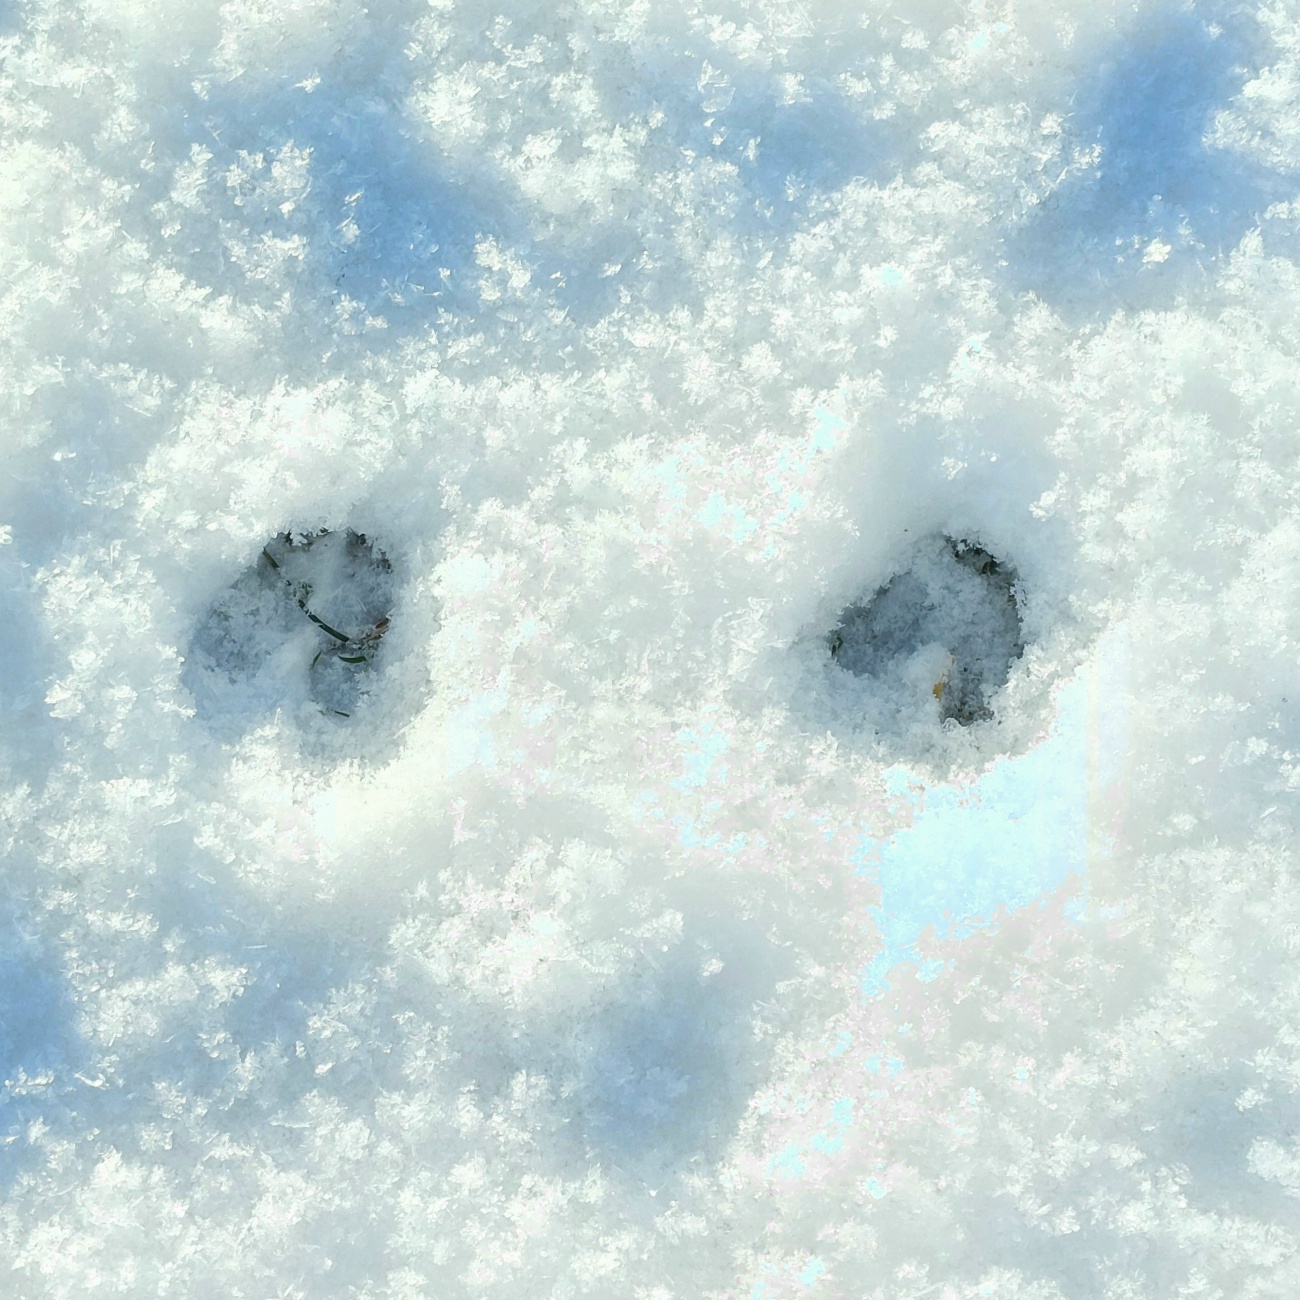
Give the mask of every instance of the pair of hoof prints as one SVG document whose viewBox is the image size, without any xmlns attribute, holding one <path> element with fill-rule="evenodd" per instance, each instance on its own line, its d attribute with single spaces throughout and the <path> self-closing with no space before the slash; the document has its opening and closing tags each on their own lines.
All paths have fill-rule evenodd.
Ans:
<svg viewBox="0 0 1300 1300">
<path fill-rule="evenodd" d="M 1015 572 L 974 541 L 935 536 L 918 546 L 910 565 L 868 598 L 848 606 L 826 640 L 832 661 L 849 673 L 879 680 L 903 703 L 932 696 L 942 718 L 964 726 L 993 717 L 989 697 L 1008 680 L 1011 665 L 1024 651 Z M 366 536 L 349 528 L 341 531 L 284 532 L 265 545 L 257 563 L 215 602 L 194 640 L 199 659 L 234 683 L 256 676 L 290 640 L 301 643 L 305 626 L 314 627 L 317 644 L 307 669 L 312 697 L 327 713 L 347 718 L 364 692 L 364 678 L 388 629 L 393 598 L 390 560 Z"/>
</svg>

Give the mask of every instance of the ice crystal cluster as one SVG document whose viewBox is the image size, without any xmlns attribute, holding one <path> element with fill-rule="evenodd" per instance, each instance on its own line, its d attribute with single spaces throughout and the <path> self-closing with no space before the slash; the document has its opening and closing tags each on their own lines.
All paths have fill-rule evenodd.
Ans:
<svg viewBox="0 0 1300 1300">
<path fill-rule="evenodd" d="M 1300 1286 L 1300 14 L 1296 0 L 4 0 L 0 18 L 0 1295 L 18 1300 L 166 1297 L 223 1300 L 787 1300 L 1294 1300 Z"/>
</svg>

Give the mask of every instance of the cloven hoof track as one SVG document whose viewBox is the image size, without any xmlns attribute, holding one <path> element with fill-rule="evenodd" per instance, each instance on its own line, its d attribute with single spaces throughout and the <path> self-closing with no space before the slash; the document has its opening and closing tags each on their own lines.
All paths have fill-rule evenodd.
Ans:
<svg viewBox="0 0 1300 1300">
<path fill-rule="evenodd" d="M 850 673 L 898 682 L 900 689 L 916 689 L 918 675 L 938 701 L 941 717 L 965 726 L 994 716 L 988 700 L 1008 679 L 1012 662 L 1023 654 L 1022 625 L 1016 598 L 1016 572 L 973 541 L 936 536 L 918 548 L 911 567 L 894 577 L 870 598 L 845 608 L 839 626 L 826 636 L 832 659 Z M 908 664 L 920 665 L 909 674 Z"/>
<path fill-rule="evenodd" d="M 312 697 L 325 709 L 340 716 L 348 716 L 362 689 L 357 670 L 368 668 L 389 625 L 391 602 L 391 563 L 364 535 L 347 528 L 344 532 L 283 533 L 264 547 L 259 562 L 273 586 L 277 579 L 305 617 L 322 632 L 322 643 L 310 661 L 309 670 Z"/>
<path fill-rule="evenodd" d="M 196 663 L 213 671 L 228 685 L 205 692 L 224 711 L 276 706 L 299 693 L 304 673 L 308 695 L 329 715 L 348 717 L 365 690 L 365 679 L 389 624 L 393 586 L 390 560 L 362 534 L 347 529 L 281 533 L 264 546 L 255 564 L 218 598 L 196 632 L 192 646 Z"/>
</svg>

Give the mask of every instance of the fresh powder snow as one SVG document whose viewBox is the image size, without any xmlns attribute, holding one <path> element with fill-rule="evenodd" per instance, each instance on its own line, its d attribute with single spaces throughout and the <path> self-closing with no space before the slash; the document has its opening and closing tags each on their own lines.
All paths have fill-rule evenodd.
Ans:
<svg viewBox="0 0 1300 1300">
<path fill-rule="evenodd" d="M 0 1295 L 18 1300 L 791 1300 L 1291 1300 L 1300 1293 L 1300 14 L 1297 0 L 373 0 L 0 0 L 0 430 Z"/>
</svg>

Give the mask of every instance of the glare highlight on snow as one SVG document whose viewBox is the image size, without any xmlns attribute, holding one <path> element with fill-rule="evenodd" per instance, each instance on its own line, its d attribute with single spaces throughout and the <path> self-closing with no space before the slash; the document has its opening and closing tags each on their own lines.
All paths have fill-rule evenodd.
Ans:
<svg viewBox="0 0 1300 1300">
<path fill-rule="evenodd" d="M 881 996 L 890 989 L 890 970 L 901 960 L 919 964 L 914 941 L 931 925 L 941 934 L 970 932 L 1002 909 L 1020 908 L 1057 888 L 1072 875 L 1084 885 L 1091 858 L 1114 853 L 1104 808 L 1122 794 L 1117 788 L 1128 752 L 1125 730 L 1129 673 L 1124 629 L 1118 629 L 1099 642 L 1096 659 L 1060 691 L 1057 715 L 1046 739 L 1022 756 L 1001 759 L 973 783 L 927 790 L 922 780 L 899 766 L 885 773 L 891 791 L 917 805 L 912 822 L 881 846 L 864 845 L 862 871 L 880 881 L 881 899 L 876 914 L 884 946 L 866 969 L 861 986 L 867 996 Z M 934 968 L 921 965 L 920 979 L 933 978 Z"/>
</svg>

